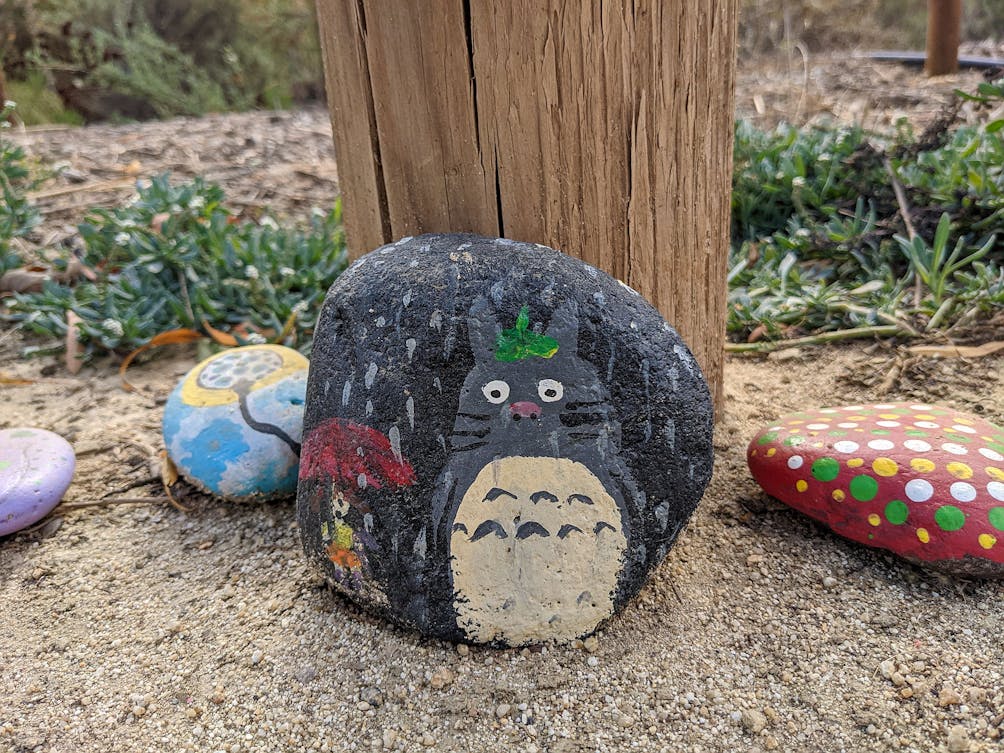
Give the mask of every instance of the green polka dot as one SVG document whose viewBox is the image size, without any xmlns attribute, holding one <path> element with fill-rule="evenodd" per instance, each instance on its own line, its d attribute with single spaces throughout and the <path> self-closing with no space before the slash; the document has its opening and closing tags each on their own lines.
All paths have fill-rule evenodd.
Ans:
<svg viewBox="0 0 1004 753">
<path fill-rule="evenodd" d="M 969 443 L 973 441 L 971 437 L 958 433 L 948 433 L 946 437 L 956 442 Z"/>
<path fill-rule="evenodd" d="M 776 440 L 778 436 L 777 432 L 769 432 L 762 436 L 758 441 L 758 445 L 764 445 Z"/>
<path fill-rule="evenodd" d="M 867 475 L 859 475 L 852 479 L 849 486 L 851 494 L 856 500 L 864 502 L 870 501 L 876 496 L 878 489 L 878 484 L 875 479 Z"/>
<path fill-rule="evenodd" d="M 838 461 L 833 458 L 827 457 L 823 457 L 814 461 L 811 467 L 811 472 L 814 478 L 819 481 L 828 482 L 834 480 L 838 475 L 840 471 L 840 465 Z"/>
<path fill-rule="evenodd" d="M 837 437 L 841 437 L 846 436 L 848 432 L 844 430 L 833 430 L 828 432 L 828 436 Z"/>
<path fill-rule="evenodd" d="M 928 436 L 927 432 L 918 430 L 906 430 L 906 435 L 913 437 L 926 437 Z"/>
<path fill-rule="evenodd" d="M 909 513 L 909 508 L 905 502 L 898 500 L 893 500 L 887 504 L 884 511 L 886 519 L 891 523 L 897 525 L 903 524 L 907 520 Z"/>
<path fill-rule="evenodd" d="M 950 505 L 944 505 L 935 512 L 935 521 L 942 530 L 947 531 L 955 531 L 961 529 L 965 523 L 965 515 L 962 510 L 957 507 Z"/>
<path fill-rule="evenodd" d="M 2 471 L 6 469 L 11 466 L 12 462 L 13 461 L 5 460 L 0 460 L 0 471 Z"/>
<path fill-rule="evenodd" d="M 999 506 L 990 509 L 988 512 L 988 518 L 991 525 L 996 529 L 1000 531 L 1004 531 L 1004 507 Z"/>
<path fill-rule="evenodd" d="M 785 446 L 794 447 L 804 444 L 807 441 L 806 438 L 798 435 L 792 435 L 785 439 L 783 443 Z"/>
<path fill-rule="evenodd" d="M 992 443 L 988 443 L 989 447 L 1001 453 L 1004 453 L 1004 444 Z"/>
<path fill-rule="evenodd" d="M 883 429 L 873 429 L 872 431 L 871 429 L 871 434 L 876 435 L 887 435 L 891 433 L 890 431 Z"/>
</svg>

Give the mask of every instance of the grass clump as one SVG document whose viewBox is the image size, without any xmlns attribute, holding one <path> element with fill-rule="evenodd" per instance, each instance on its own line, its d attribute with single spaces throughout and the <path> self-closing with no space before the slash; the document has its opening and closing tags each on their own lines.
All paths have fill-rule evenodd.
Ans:
<svg viewBox="0 0 1004 753">
<path fill-rule="evenodd" d="M 896 325 L 902 334 L 915 334 L 973 321 L 1004 306 L 1004 239 L 996 232 L 1004 223 L 1004 123 L 998 121 L 916 136 L 903 125 L 897 134 L 885 137 L 868 134 L 858 128 L 794 128 L 786 125 L 765 133 L 742 121 L 736 126 L 728 330 L 733 341 L 756 342 L 861 327 Z M 1004 100 L 1004 82 L 983 85 L 975 97 L 986 104 Z"/>
<path fill-rule="evenodd" d="M 25 155 L 23 149 L 0 137 L 0 275 L 18 266 L 22 260 L 12 248 L 11 240 L 27 235 L 38 223 L 40 218 L 37 212 L 27 199 L 26 192 L 34 185 L 25 163 Z M 15 102 L 9 101 L 0 103 L 0 127 L 9 128 L 8 117 L 15 111 Z"/>
<path fill-rule="evenodd" d="M 306 231 L 280 228 L 269 216 L 256 223 L 239 221 L 225 208 L 223 190 L 199 179 L 173 186 L 165 175 L 140 188 L 136 200 L 126 208 L 94 211 L 79 228 L 84 248 L 79 260 L 93 275 L 72 285 L 48 281 L 41 292 L 17 295 L 7 317 L 19 321 L 26 330 L 51 338 L 65 337 L 67 312 L 73 311 L 79 317 L 78 336 L 88 355 L 108 351 L 126 352 L 146 344 L 158 333 L 177 328 L 230 332 L 242 343 L 282 340 L 308 351 L 318 303 L 347 261 L 339 206 L 329 213 L 315 212 Z M 54 263 L 64 268 L 71 263 L 74 255 L 64 252 Z"/>
</svg>

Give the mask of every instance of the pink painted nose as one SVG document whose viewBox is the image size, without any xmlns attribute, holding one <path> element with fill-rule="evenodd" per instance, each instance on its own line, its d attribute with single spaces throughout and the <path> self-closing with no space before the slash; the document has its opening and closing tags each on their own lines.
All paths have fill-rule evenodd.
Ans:
<svg viewBox="0 0 1004 753">
<path fill-rule="evenodd" d="M 510 413 L 516 419 L 525 418 L 536 419 L 540 417 L 541 409 L 536 403 L 528 401 L 521 401 L 510 404 Z"/>
</svg>

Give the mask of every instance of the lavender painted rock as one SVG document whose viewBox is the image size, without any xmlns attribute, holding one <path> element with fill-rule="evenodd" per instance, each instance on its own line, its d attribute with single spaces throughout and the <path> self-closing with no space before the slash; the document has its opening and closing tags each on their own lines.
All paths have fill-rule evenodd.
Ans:
<svg viewBox="0 0 1004 753">
<path fill-rule="evenodd" d="M 1004 430 L 982 418 L 946 407 L 913 403 L 892 403 L 811 410 L 784 416 L 758 433 L 748 447 L 748 461 L 752 474 L 768 494 L 826 524 L 834 532 L 868 546 L 881 547 L 916 562 L 959 575 L 1004 577 Z"/>
<path fill-rule="evenodd" d="M 543 246 L 469 235 L 428 235 L 405 239 L 367 254 L 340 277 L 328 293 L 314 334 L 297 510 L 305 549 L 339 591 L 367 608 L 438 638 L 509 646 L 571 639 L 588 634 L 627 603 L 666 553 L 701 497 L 712 467 L 710 395 L 699 368 L 679 336 L 639 294 L 595 268 Z"/>
<path fill-rule="evenodd" d="M 163 435 L 168 454 L 182 475 L 191 482 L 207 491 L 233 501 L 261 500 L 293 495 L 296 489 L 308 361 L 297 351 L 279 345 L 255 345 L 230 349 L 216 354 L 200 363 L 181 380 L 166 402 L 163 420 Z"/>
<path fill-rule="evenodd" d="M 0 431 L 0 536 L 10 534 L 40 520 L 57 505 L 71 482 L 75 467 L 75 454 L 70 444 L 60 436 L 52 432 L 36 428 L 13 428 Z"/>
</svg>

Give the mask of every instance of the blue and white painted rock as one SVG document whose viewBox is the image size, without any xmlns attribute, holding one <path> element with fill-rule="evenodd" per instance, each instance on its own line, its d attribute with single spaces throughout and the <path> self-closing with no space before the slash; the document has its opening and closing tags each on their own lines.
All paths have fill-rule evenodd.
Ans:
<svg viewBox="0 0 1004 753">
<path fill-rule="evenodd" d="M 758 433 L 748 447 L 748 462 L 755 480 L 772 496 L 824 523 L 837 533 L 865 545 L 884 548 L 906 558 L 953 574 L 1004 577 L 1004 430 L 982 418 L 946 407 L 913 403 L 887 403 L 811 410 L 784 416 Z"/>
<path fill-rule="evenodd" d="M 75 455 L 72 447 L 64 438 L 52 432 L 36 428 L 13 428 L 0 431 L 0 536 L 12 533 L 40 520 L 57 505 L 71 482 L 75 467 Z"/>
<path fill-rule="evenodd" d="M 314 334 L 297 510 L 305 549 L 339 590 L 367 608 L 438 638 L 513 646 L 548 641 L 565 641 L 589 634 L 628 602 L 663 558 L 702 495 L 712 469 L 710 395 L 699 369 L 680 337 L 639 294 L 593 267 L 543 246 L 469 235 L 427 235 L 403 240 L 365 255 L 329 290 Z"/>
<path fill-rule="evenodd" d="M 182 475 L 196 486 L 233 501 L 275 498 L 294 494 L 296 489 L 308 362 L 298 351 L 278 345 L 254 345 L 225 350 L 201 362 L 180 381 L 166 403 L 163 421 L 163 435 L 168 454 Z"/>
</svg>

